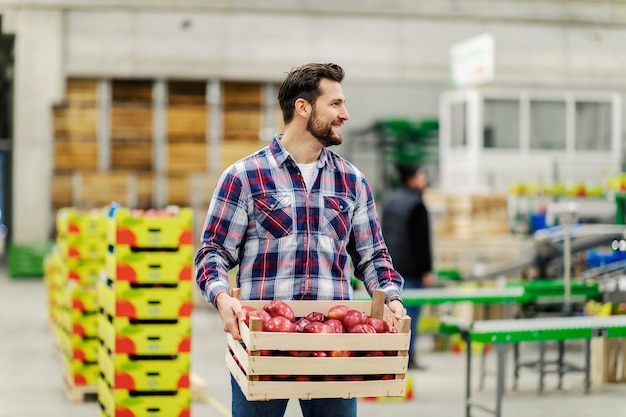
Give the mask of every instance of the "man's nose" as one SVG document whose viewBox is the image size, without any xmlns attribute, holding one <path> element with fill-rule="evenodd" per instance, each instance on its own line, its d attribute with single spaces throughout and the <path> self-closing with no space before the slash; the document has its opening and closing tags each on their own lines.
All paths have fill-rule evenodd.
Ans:
<svg viewBox="0 0 626 417">
<path fill-rule="evenodd" d="M 347 110 L 347 108 L 343 107 L 343 109 L 339 116 L 343 121 L 346 121 L 350 119 L 349 114 Z"/>
</svg>

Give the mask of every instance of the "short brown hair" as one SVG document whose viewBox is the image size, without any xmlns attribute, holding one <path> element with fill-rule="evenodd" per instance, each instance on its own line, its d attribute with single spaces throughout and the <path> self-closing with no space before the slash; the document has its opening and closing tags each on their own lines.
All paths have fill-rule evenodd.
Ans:
<svg viewBox="0 0 626 417">
<path fill-rule="evenodd" d="M 324 64 L 316 63 L 310 63 L 295 68 L 290 71 L 279 87 L 278 96 L 279 105 L 283 114 L 283 120 L 286 125 L 293 119 L 294 113 L 294 103 L 298 98 L 302 98 L 313 105 L 321 93 L 319 89 L 320 80 L 324 78 L 332 80 L 340 83 L 343 79 L 345 74 L 341 66 L 331 63 Z"/>
</svg>

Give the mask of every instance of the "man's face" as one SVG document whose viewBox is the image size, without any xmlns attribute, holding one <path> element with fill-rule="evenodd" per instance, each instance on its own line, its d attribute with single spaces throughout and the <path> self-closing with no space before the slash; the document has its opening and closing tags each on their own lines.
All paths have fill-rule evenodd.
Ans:
<svg viewBox="0 0 626 417">
<path fill-rule="evenodd" d="M 307 122 L 307 131 L 321 143 L 325 147 L 342 144 L 343 139 L 340 132 L 340 127 L 349 119 L 349 115 L 345 105 L 345 100 L 341 86 L 338 82 L 333 81 L 326 79 L 322 79 L 320 83 L 320 89 L 322 93 L 317 99 L 312 108 L 311 114 Z"/>
</svg>

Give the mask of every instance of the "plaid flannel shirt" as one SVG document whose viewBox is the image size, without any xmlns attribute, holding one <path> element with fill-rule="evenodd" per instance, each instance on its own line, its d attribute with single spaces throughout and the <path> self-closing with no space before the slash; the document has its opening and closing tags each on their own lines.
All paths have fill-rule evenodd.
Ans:
<svg viewBox="0 0 626 417">
<path fill-rule="evenodd" d="M 385 290 L 386 298 L 399 295 L 404 280 L 394 269 L 383 239 L 371 189 L 363 174 L 350 163 L 325 147 L 316 163 L 320 171 L 309 194 L 296 163 L 280 142 L 281 135 L 277 135 L 269 146 L 233 164 L 221 175 L 212 198 L 202 232 L 202 246 L 195 255 L 196 280 L 203 297 L 215 305 L 216 298 L 220 293 L 229 291 L 228 271 L 238 265 L 236 284 L 241 290 L 240 297 L 245 300 L 281 299 L 288 300 L 347 300 L 353 298 L 352 275 L 363 281 L 369 293 L 378 288 Z"/>
</svg>

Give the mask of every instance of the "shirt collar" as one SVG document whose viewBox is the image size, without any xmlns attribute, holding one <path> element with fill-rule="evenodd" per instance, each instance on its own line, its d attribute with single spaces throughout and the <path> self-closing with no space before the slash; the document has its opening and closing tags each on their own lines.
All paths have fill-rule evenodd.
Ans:
<svg viewBox="0 0 626 417">
<path fill-rule="evenodd" d="M 278 133 L 274 137 L 269 147 L 270 151 L 274 157 L 279 167 L 281 167 L 289 160 L 296 164 L 295 160 L 283 146 L 280 140 L 284 134 Z M 335 165 L 331 156 L 331 152 L 327 148 L 323 148 L 317 163 L 318 169 L 326 166 L 330 169 L 336 169 Z"/>
</svg>

